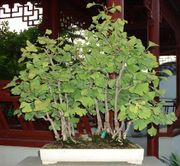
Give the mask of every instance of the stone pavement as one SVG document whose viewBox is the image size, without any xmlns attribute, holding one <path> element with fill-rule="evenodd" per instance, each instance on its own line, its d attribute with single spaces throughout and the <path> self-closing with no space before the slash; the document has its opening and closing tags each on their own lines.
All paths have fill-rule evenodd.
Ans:
<svg viewBox="0 0 180 166">
<path fill-rule="evenodd" d="M 64 162 L 62 163 L 61 163 L 46 165 L 43 166 L 134 166 L 136 165 L 132 164 L 117 162 L 113 163 L 109 162 L 104 163 L 102 162 L 88 162 L 90 163 L 82 162 L 75 162 L 77 163 L 69 162 Z M 39 157 L 29 157 L 25 159 L 24 160 L 17 164 L 17 166 L 42 166 L 41 159 L 40 161 Z M 166 166 L 166 165 L 157 159 L 158 158 L 152 157 L 145 157 L 143 162 L 142 166 Z"/>
</svg>

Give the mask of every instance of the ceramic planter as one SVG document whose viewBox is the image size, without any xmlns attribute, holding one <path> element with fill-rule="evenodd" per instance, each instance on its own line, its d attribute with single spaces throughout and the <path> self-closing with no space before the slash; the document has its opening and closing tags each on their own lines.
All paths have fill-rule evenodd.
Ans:
<svg viewBox="0 0 180 166">
<path fill-rule="evenodd" d="M 140 148 L 138 149 L 40 149 L 40 155 L 42 162 L 42 164 L 54 164 L 58 162 L 127 162 L 133 164 L 142 164 L 142 163 L 144 156 L 144 149 Z"/>
</svg>

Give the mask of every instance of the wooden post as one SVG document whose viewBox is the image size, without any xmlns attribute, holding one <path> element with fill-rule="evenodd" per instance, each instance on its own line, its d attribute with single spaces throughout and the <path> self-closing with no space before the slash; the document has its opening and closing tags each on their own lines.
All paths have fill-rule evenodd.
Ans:
<svg viewBox="0 0 180 166">
<path fill-rule="evenodd" d="M 3 113 L 3 108 L 0 104 L 0 128 L 5 129 L 9 129 L 9 126 L 7 121 Z"/>
<path fill-rule="evenodd" d="M 43 15 L 42 24 L 40 25 L 40 29 L 44 30 L 48 29 L 52 30 L 52 34 L 51 37 L 53 38 L 57 38 L 59 34 L 60 30 L 60 3 L 59 5 L 60 1 L 58 0 L 44 0 L 43 2 L 42 0 L 43 11 Z"/>
<path fill-rule="evenodd" d="M 114 3 L 114 5 L 118 5 L 121 6 L 121 12 L 117 12 L 112 15 L 112 19 L 120 18 L 124 18 L 124 0 L 107 0 L 107 7 L 111 7 Z"/>
<path fill-rule="evenodd" d="M 150 0 L 148 1 L 149 9 L 150 9 L 148 15 L 149 13 L 148 22 L 147 28 L 148 30 L 148 41 L 151 41 L 159 45 L 159 41 L 160 19 L 160 4 L 159 0 Z M 157 135 L 153 137 L 149 136 L 147 138 L 147 155 L 150 156 L 154 156 L 158 157 L 159 145 L 159 137 L 157 132 Z M 159 58 L 159 46 L 150 49 L 151 53 L 153 53 L 156 57 L 158 61 Z M 159 132 L 159 129 L 157 125 L 156 127 L 158 132 Z"/>
<path fill-rule="evenodd" d="M 43 14 L 42 18 L 42 22 L 39 27 L 41 30 L 45 31 L 46 29 L 50 29 L 51 27 L 51 14 L 50 1 L 49 0 L 46 0 L 42 1 Z"/>
<path fill-rule="evenodd" d="M 60 9 L 59 2 L 61 1 L 57 0 L 53 0 L 49 1 L 51 2 L 51 26 L 52 34 L 52 38 L 57 38 L 59 34 L 60 30 Z"/>
</svg>

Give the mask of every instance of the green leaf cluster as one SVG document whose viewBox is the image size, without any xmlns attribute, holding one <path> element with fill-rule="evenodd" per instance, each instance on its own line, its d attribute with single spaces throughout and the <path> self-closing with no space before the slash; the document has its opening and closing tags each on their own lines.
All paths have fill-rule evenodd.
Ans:
<svg viewBox="0 0 180 166">
<path fill-rule="evenodd" d="M 83 32 L 85 41 L 81 43 L 75 42 L 71 42 L 67 38 L 62 36 L 56 39 L 49 38 L 50 30 L 47 30 L 45 36 L 38 37 L 36 45 L 27 40 L 27 46 L 22 49 L 22 55 L 19 61 L 26 64 L 26 68 L 19 73 L 19 76 L 14 79 L 8 86 L 12 86 L 12 93 L 15 95 L 20 95 L 20 100 L 21 104 L 20 109 L 17 113 L 20 115 L 24 114 L 26 119 L 30 119 L 46 117 L 47 113 L 51 117 L 55 124 L 57 130 L 61 129 L 60 120 L 64 118 L 73 125 L 77 124 L 79 117 L 89 114 L 96 114 L 98 109 L 103 114 L 110 110 L 115 111 L 118 115 L 118 121 L 132 121 L 136 130 L 143 130 L 148 125 L 153 123 L 157 125 L 162 124 L 172 124 L 176 119 L 174 113 L 167 114 L 162 111 L 163 103 L 155 101 L 155 98 L 162 96 L 162 91 L 158 89 L 159 79 L 154 70 L 158 65 L 155 56 L 146 50 L 141 41 L 134 36 L 128 37 L 126 32 L 124 32 L 124 26 L 127 21 L 120 19 L 112 20 L 110 14 L 121 8 L 114 7 L 101 12 L 98 15 L 93 17 L 91 27 Z M 148 133 L 152 136 L 156 134 L 156 129 L 153 127 L 148 129 Z M 89 7 L 96 5 L 92 3 L 87 6 Z M 155 45 L 150 43 L 150 47 Z M 167 70 L 166 73 L 170 74 Z"/>
<path fill-rule="evenodd" d="M 42 35 L 42 34 L 38 29 L 37 27 L 33 27 L 23 31 L 19 32 L 14 31 L 10 31 L 8 21 L 2 21 L 0 25 L 0 69 L 0 79 L 11 79 L 16 75 L 24 68 L 24 64 L 20 63 L 19 65 L 18 60 L 21 56 L 21 48 L 26 46 L 26 40 L 28 40 L 32 42 L 34 44 L 38 36 Z"/>
</svg>

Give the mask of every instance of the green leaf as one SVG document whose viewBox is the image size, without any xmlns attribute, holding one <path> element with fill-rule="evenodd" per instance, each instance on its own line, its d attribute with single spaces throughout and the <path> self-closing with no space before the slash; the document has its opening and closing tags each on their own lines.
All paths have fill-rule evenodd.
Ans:
<svg viewBox="0 0 180 166">
<path fill-rule="evenodd" d="M 121 6 L 115 6 L 115 7 L 117 11 L 121 11 Z"/>
<path fill-rule="evenodd" d="M 29 79 L 33 79 L 36 75 L 35 71 L 31 70 L 33 71 L 29 72 L 28 77 Z"/>
<path fill-rule="evenodd" d="M 159 46 L 157 44 L 151 41 L 149 41 L 148 48 Z"/>
<path fill-rule="evenodd" d="M 45 34 L 47 35 L 51 35 L 52 34 L 52 30 L 48 29 L 47 28 Z"/>
<path fill-rule="evenodd" d="M 155 115 L 159 115 L 161 112 L 160 108 L 159 107 L 155 107 L 153 108 L 153 112 Z"/>
<path fill-rule="evenodd" d="M 80 117 L 86 114 L 86 110 L 78 107 L 75 107 L 73 110 L 76 114 L 80 116 Z"/>
<path fill-rule="evenodd" d="M 34 113 L 32 112 L 26 112 L 24 117 L 26 121 L 27 120 L 34 120 Z"/>
<path fill-rule="evenodd" d="M 92 107 L 90 106 L 94 105 L 95 102 L 94 101 L 91 97 L 84 97 L 77 100 L 79 101 L 86 107 Z"/>
<path fill-rule="evenodd" d="M 64 83 L 63 85 L 62 83 L 62 91 L 66 93 L 73 93 L 75 90 L 74 86 L 68 83 Z"/>
<path fill-rule="evenodd" d="M 155 79 L 152 81 L 155 88 L 157 88 L 159 85 L 159 79 Z"/>
<path fill-rule="evenodd" d="M 34 103 L 35 107 L 35 111 L 47 111 L 50 103 L 50 100 L 40 101 L 42 100 L 37 99 L 37 101 L 36 99 Z"/>
<path fill-rule="evenodd" d="M 116 80 L 109 80 L 108 83 L 109 88 L 111 88 L 115 87 L 115 84 Z"/>
<path fill-rule="evenodd" d="M 172 76 L 173 74 L 170 70 L 166 69 L 162 71 L 164 73 L 168 75 L 168 76 Z"/>
<path fill-rule="evenodd" d="M 147 130 L 148 134 L 151 136 L 155 136 L 157 132 L 157 129 L 152 126 L 151 128 Z"/>
<path fill-rule="evenodd" d="M 138 84 L 132 89 L 134 90 L 130 92 L 133 92 L 141 96 L 145 93 L 147 93 L 149 90 L 149 84 L 147 83 L 140 83 L 142 84 Z M 131 88 L 130 87 L 130 89 L 131 89 Z"/>
<path fill-rule="evenodd" d="M 21 108 L 23 113 L 33 112 L 32 111 L 32 109 L 30 103 L 23 102 L 20 104 L 20 108 Z"/>
<path fill-rule="evenodd" d="M 61 110 L 65 111 L 66 109 L 66 103 L 57 104 L 59 103 L 55 104 L 54 103 L 53 107 L 59 110 Z"/>
<path fill-rule="evenodd" d="M 122 121 L 126 119 L 126 108 L 123 106 L 121 106 L 119 116 L 118 114 L 118 118 L 121 122 Z"/>
<path fill-rule="evenodd" d="M 40 81 L 37 79 L 35 79 L 31 81 L 30 84 L 30 88 L 33 92 L 33 90 L 37 90 L 40 89 Z"/>
<path fill-rule="evenodd" d="M 43 45 L 44 44 L 46 43 L 45 38 L 46 37 L 38 37 L 38 42 Z"/>
<path fill-rule="evenodd" d="M 27 42 L 26 41 L 27 45 L 26 49 L 31 52 L 37 52 L 38 51 L 35 45 L 34 45 L 28 41 Z"/>
<path fill-rule="evenodd" d="M 69 81 L 71 77 L 71 73 L 64 71 L 59 72 L 61 73 L 57 73 L 57 75 L 61 81 Z"/>
<path fill-rule="evenodd" d="M 134 129 L 137 130 L 142 130 L 146 128 L 147 126 L 147 124 L 145 120 L 139 119 L 137 120 L 135 120 L 134 123 Z"/>
<path fill-rule="evenodd" d="M 166 124 L 170 125 L 177 120 L 177 118 L 174 112 L 170 112 L 172 113 L 167 114 L 167 118 L 169 122 Z"/>
<path fill-rule="evenodd" d="M 101 93 L 98 93 L 96 96 L 98 100 L 103 101 L 105 100 L 105 95 Z"/>
<path fill-rule="evenodd" d="M 129 106 L 129 110 L 134 113 L 137 113 L 139 109 L 138 107 L 132 104 Z"/>
<path fill-rule="evenodd" d="M 71 123 L 76 125 L 79 121 L 79 118 L 72 118 L 68 120 L 71 122 Z"/>
<path fill-rule="evenodd" d="M 156 94 L 156 93 L 152 91 L 153 92 L 149 92 L 146 94 L 149 100 L 153 100 L 155 98 Z"/>
<path fill-rule="evenodd" d="M 87 8 L 91 8 L 91 7 L 96 5 L 94 2 L 92 3 L 88 3 L 86 7 Z"/>
<path fill-rule="evenodd" d="M 114 13 L 118 10 L 117 9 L 113 7 L 109 10 L 110 13 Z"/>
<path fill-rule="evenodd" d="M 11 89 L 12 94 L 15 95 L 20 95 L 21 93 L 21 88 L 20 90 L 19 86 L 15 86 L 15 87 Z"/>
<path fill-rule="evenodd" d="M 140 117 L 138 118 L 144 119 L 148 119 L 151 115 L 151 109 L 150 109 L 146 107 L 141 107 L 141 111 L 140 109 L 138 116 Z"/>
<path fill-rule="evenodd" d="M 15 76 L 11 82 L 10 82 L 4 87 L 2 88 L 5 89 L 11 87 L 12 87 L 16 86 L 16 82 L 18 79 L 19 78 Z"/>
</svg>

